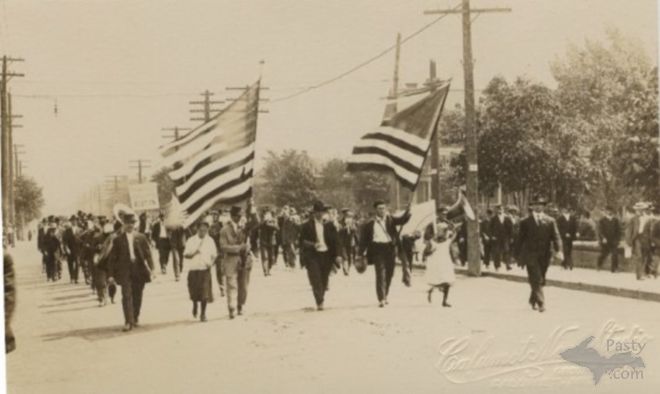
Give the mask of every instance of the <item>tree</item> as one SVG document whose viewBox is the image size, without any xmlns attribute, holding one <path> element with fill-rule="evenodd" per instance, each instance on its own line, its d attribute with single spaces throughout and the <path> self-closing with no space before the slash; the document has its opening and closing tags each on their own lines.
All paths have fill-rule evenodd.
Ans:
<svg viewBox="0 0 660 394">
<path fill-rule="evenodd" d="M 616 204 L 623 205 L 640 198 L 658 198 L 658 145 L 657 102 L 658 88 L 656 74 L 650 59 L 639 42 L 625 37 L 617 29 L 608 29 L 606 43 L 589 40 L 582 46 L 571 46 L 563 58 L 556 59 L 551 68 L 554 77 L 558 82 L 557 95 L 565 127 L 570 127 L 579 138 L 578 144 L 591 167 L 596 169 L 592 191 L 592 205 Z"/>
<path fill-rule="evenodd" d="M 15 205 L 17 217 L 24 223 L 28 223 L 41 217 L 41 210 L 44 205 L 44 200 L 41 188 L 32 177 L 20 176 L 15 180 Z"/>
<path fill-rule="evenodd" d="M 369 171 L 361 171 L 353 174 L 352 186 L 355 203 L 359 211 L 368 212 L 372 209 L 373 202 L 378 199 L 387 200 L 390 195 L 391 176 L 385 172 Z"/>
<path fill-rule="evenodd" d="M 544 85 L 520 78 L 511 83 L 500 77 L 495 77 L 487 86 L 480 101 L 478 150 L 480 191 L 491 196 L 500 183 L 506 192 L 513 193 L 516 202 L 524 208 L 531 194 L 544 194 L 562 205 L 576 205 L 578 196 L 588 190 L 591 171 L 580 154 L 578 141 L 580 137 L 569 127 L 565 127 L 555 93 Z M 465 176 L 465 156 L 461 155 L 453 161 L 454 172 L 453 181 L 461 184 Z"/>
<path fill-rule="evenodd" d="M 314 163 L 307 153 L 294 150 L 286 150 L 280 154 L 269 150 L 266 160 L 261 180 L 255 187 L 257 200 L 259 202 L 267 201 L 278 206 L 282 206 L 286 204 L 301 208 L 310 206 L 317 197 L 315 173 L 315 167 Z"/>
<path fill-rule="evenodd" d="M 325 162 L 321 168 L 317 182 L 317 187 L 319 194 L 325 203 L 330 205 L 339 209 L 346 207 L 354 209 L 355 201 L 352 191 L 353 181 L 353 175 L 346 171 L 346 162 L 340 159 L 335 158 Z"/>
<path fill-rule="evenodd" d="M 163 206 L 170 202 L 175 192 L 175 186 L 173 180 L 170 178 L 169 173 L 172 169 L 168 167 L 169 168 L 163 168 L 157 172 L 153 175 L 151 181 L 157 183 L 157 187 L 159 200 L 160 205 Z"/>
</svg>

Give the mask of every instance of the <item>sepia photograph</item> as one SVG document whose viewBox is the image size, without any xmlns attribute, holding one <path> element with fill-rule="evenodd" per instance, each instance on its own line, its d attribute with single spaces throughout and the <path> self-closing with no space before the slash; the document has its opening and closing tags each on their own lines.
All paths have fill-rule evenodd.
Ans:
<svg viewBox="0 0 660 394">
<path fill-rule="evenodd" d="M 0 391 L 13 394 L 362 393 L 660 393 L 660 241 L 659 12 L 657 0 L 0 0 L 0 118 L 5 352 L 0 365 Z"/>
</svg>

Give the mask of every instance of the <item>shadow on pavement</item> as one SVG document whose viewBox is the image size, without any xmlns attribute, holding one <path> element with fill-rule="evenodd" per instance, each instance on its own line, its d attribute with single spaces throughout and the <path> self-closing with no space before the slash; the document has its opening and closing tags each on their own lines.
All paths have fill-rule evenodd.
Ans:
<svg viewBox="0 0 660 394">
<path fill-rule="evenodd" d="M 90 341 L 97 341 L 130 335 L 134 335 L 175 327 L 196 324 L 196 321 L 184 320 L 179 321 L 175 321 L 140 325 L 139 327 L 127 332 L 122 332 L 122 326 L 116 326 L 98 327 L 75 330 L 70 330 L 43 335 L 42 338 L 47 342 L 60 340 L 68 338 L 78 338 Z"/>
</svg>

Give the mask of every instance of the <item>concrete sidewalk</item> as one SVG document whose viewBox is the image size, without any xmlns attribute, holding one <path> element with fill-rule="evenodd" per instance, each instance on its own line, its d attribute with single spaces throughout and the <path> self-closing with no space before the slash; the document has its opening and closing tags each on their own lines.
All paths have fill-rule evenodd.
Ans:
<svg viewBox="0 0 660 394">
<path fill-rule="evenodd" d="M 660 302 L 660 279 L 647 278 L 643 280 L 637 280 L 634 273 L 624 272 L 612 273 L 608 270 L 597 270 L 581 268 L 575 268 L 571 270 L 565 270 L 559 265 L 551 265 L 547 272 L 546 285 L 568 289 L 585 291 L 596 293 L 651 301 Z M 497 272 L 491 264 L 490 268 L 482 267 L 482 276 L 521 282 L 527 282 L 527 274 L 525 269 L 514 266 L 508 272 L 504 266 Z M 456 272 L 464 275 L 468 275 L 467 269 L 456 265 Z"/>
</svg>

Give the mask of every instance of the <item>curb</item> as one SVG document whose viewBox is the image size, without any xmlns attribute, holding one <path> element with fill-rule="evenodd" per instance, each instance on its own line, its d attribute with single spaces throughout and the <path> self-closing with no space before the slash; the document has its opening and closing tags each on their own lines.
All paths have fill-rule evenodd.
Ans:
<svg viewBox="0 0 660 394">
<path fill-rule="evenodd" d="M 572 290 L 585 291 L 593 293 L 601 294 L 647 301 L 660 302 L 660 293 L 656 293 L 645 291 L 591 284 L 580 282 L 573 282 L 550 279 L 546 279 L 546 285 Z M 481 277 L 490 277 L 517 282 L 527 283 L 527 277 L 503 273 L 489 272 L 482 272 Z M 459 268 L 454 268 L 457 274 L 468 276 L 467 269 Z"/>
</svg>

